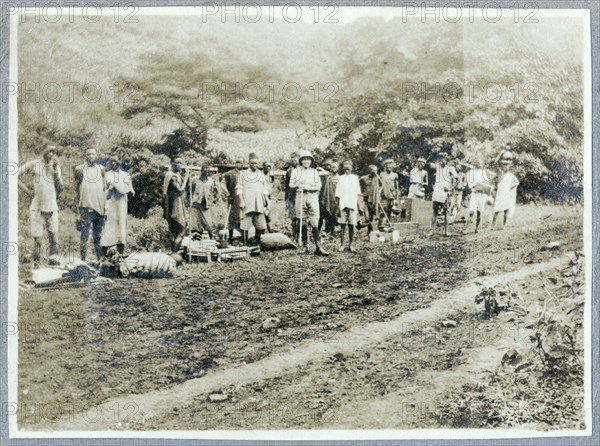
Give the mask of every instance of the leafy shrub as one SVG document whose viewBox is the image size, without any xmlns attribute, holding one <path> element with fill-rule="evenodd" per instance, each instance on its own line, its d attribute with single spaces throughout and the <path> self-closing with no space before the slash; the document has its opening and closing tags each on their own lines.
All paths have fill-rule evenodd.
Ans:
<svg viewBox="0 0 600 446">
<path fill-rule="evenodd" d="M 169 246 L 171 237 L 166 220 L 163 217 L 163 209 L 159 207 L 154 207 L 149 210 L 147 217 L 143 218 L 136 218 L 130 217 L 129 222 L 129 239 L 128 244 L 131 251 L 139 250 L 144 251 L 152 251 L 167 250 Z"/>
<path fill-rule="evenodd" d="M 542 303 L 535 301 L 523 306 L 524 301 L 518 293 L 505 284 L 484 288 L 476 297 L 476 303 L 486 303 L 485 316 L 492 317 L 503 311 L 509 311 L 518 316 L 525 316 L 524 327 L 529 330 L 529 348 L 507 352 L 502 359 L 502 367 L 482 382 L 453 389 L 437 408 L 438 421 L 444 425 L 467 428 L 494 427 L 513 427 L 533 423 L 538 424 L 542 428 L 582 428 L 583 409 L 583 340 L 581 334 L 584 299 L 584 255 L 577 250 L 558 276 L 549 277 L 554 289 L 544 287 L 548 297 Z"/>
</svg>

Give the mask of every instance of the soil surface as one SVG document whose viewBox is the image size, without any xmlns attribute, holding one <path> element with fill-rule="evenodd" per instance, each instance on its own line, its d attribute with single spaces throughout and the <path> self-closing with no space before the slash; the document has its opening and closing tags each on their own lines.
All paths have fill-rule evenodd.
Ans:
<svg viewBox="0 0 600 446">
<path fill-rule="evenodd" d="M 480 285 L 512 280 L 531 299 L 538 298 L 544 284 L 566 261 L 566 254 L 583 248 L 582 212 L 579 208 L 533 207 L 520 209 L 521 219 L 505 230 L 458 236 L 461 226 L 454 228 L 457 235 L 404 238 L 400 243 L 368 244 L 365 231 L 359 232 L 358 254 L 338 253 L 334 241 L 324 243 L 333 254 L 326 258 L 293 251 L 263 252 L 260 256 L 227 263 L 191 264 L 180 267 L 173 279 L 149 280 L 141 279 L 119 280 L 103 285 L 67 290 L 30 290 L 19 295 L 19 427 L 26 429 L 162 429 L 410 428 L 446 425 L 437 410 L 440 399 L 455 387 L 480 381 L 498 368 L 505 352 L 528 341 L 509 312 L 492 319 L 483 319 L 481 306 L 473 302 Z M 561 241 L 559 249 L 545 249 L 548 242 Z M 566 427 L 557 422 L 552 428 Z"/>
</svg>

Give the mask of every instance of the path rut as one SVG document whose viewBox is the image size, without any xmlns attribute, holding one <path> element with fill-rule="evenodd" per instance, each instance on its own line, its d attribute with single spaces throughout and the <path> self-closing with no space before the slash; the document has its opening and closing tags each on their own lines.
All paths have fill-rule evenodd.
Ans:
<svg viewBox="0 0 600 446">
<path fill-rule="evenodd" d="M 395 319 L 384 322 L 374 322 L 340 333 L 337 338 L 319 342 L 308 342 L 285 352 L 275 354 L 251 364 L 227 368 L 174 386 L 143 394 L 132 394 L 112 399 L 100 405 L 83 412 L 71 414 L 54 422 L 44 422 L 28 425 L 20 430 L 49 431 L 97 431 L 119 429 L 119 422 L 125 423 L 143 418 L 146 423 L 154 417 L 171 411 L 173 407 L 192 403 L 195 397 L 232 385 L 239 386 L 283 375 L 308 362 L 322 360 L 336 353 L 351 354 L 359 350 L 371 348 L 390 337 L 398 334 L 409 324 L 419 324 L 472 308 L 474 296 L 482 282 L 491 285 L 502 282 L 522 280 L 529 276 L 559 267 L 562 259 L 556 258 L 550 261 L 526 266 L 518 270 L 493 276 L 482 277 L 452 291 L 447 296 L 439 298 L 428 307 L 408 312 Z M 134 418 L 130 420 L 125 418 L 126 409 L 136 407 Z M 431 379 L 444 379 L 443 374 L 436 373 Z M 118 418 L 115 409 L 120 407 L 120 413 Z"/>
</svg>

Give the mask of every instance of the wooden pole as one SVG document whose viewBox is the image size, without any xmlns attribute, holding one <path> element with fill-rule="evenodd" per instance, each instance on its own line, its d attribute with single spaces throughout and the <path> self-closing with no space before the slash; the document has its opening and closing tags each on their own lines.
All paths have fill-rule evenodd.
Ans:
<svg viewBox="0 0 600 446">
<path fill-rule="evenodd" d="M 191 222 L 192 200 L 192 184 L 191 177 L 192 176 L 188 176 L 189 197 L 188 220 L 188 262 L 191 262 L 192 256 L 191 250 L 192 246 L 191 227 Z M 189 175 L 189 174 L 186 168 L 186 172 Z"/>
<path fill-rule="evenodd" d="M 302 242 L 303 244 L 302 235 L 303 213 L 303 189 L 299 189 L 300 195 L 300 212 L 299 223 L 298 236 L 299 246 Z"/>
</svg>

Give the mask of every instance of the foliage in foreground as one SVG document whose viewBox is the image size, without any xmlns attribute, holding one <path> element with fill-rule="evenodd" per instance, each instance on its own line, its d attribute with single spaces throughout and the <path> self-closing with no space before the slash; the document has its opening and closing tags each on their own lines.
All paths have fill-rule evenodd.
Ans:
<svg viewBox="0 0 600 446">
<path fill-rule="evenodd" d="M 502 359 L 502 367 L 492 374 L 486 382 L 465 385 L 452 391 L 438 408 L 437 416 L 440 423 L 456 427 L 516 427 L 535 423 L 537 429 L 552 428 L 583 428 L 583 350 L 582 329 L 584 298 L 584 258 L 582 252 L 576 251 L 557 277 L 551 277 L 552 290 L 544 285 L 547 296 L 542 302 L 532 302 L 524 309 L 524 301 L 517 291 L 505 284 L 484 288 L 476 297 L 476 303 L 485 302 L 484 317 L 492 317 L 503 311 L 510 311 L 523 321 L 524 328 L 528 330 L 529 348 L 507 352 Z"/>
</svg>

